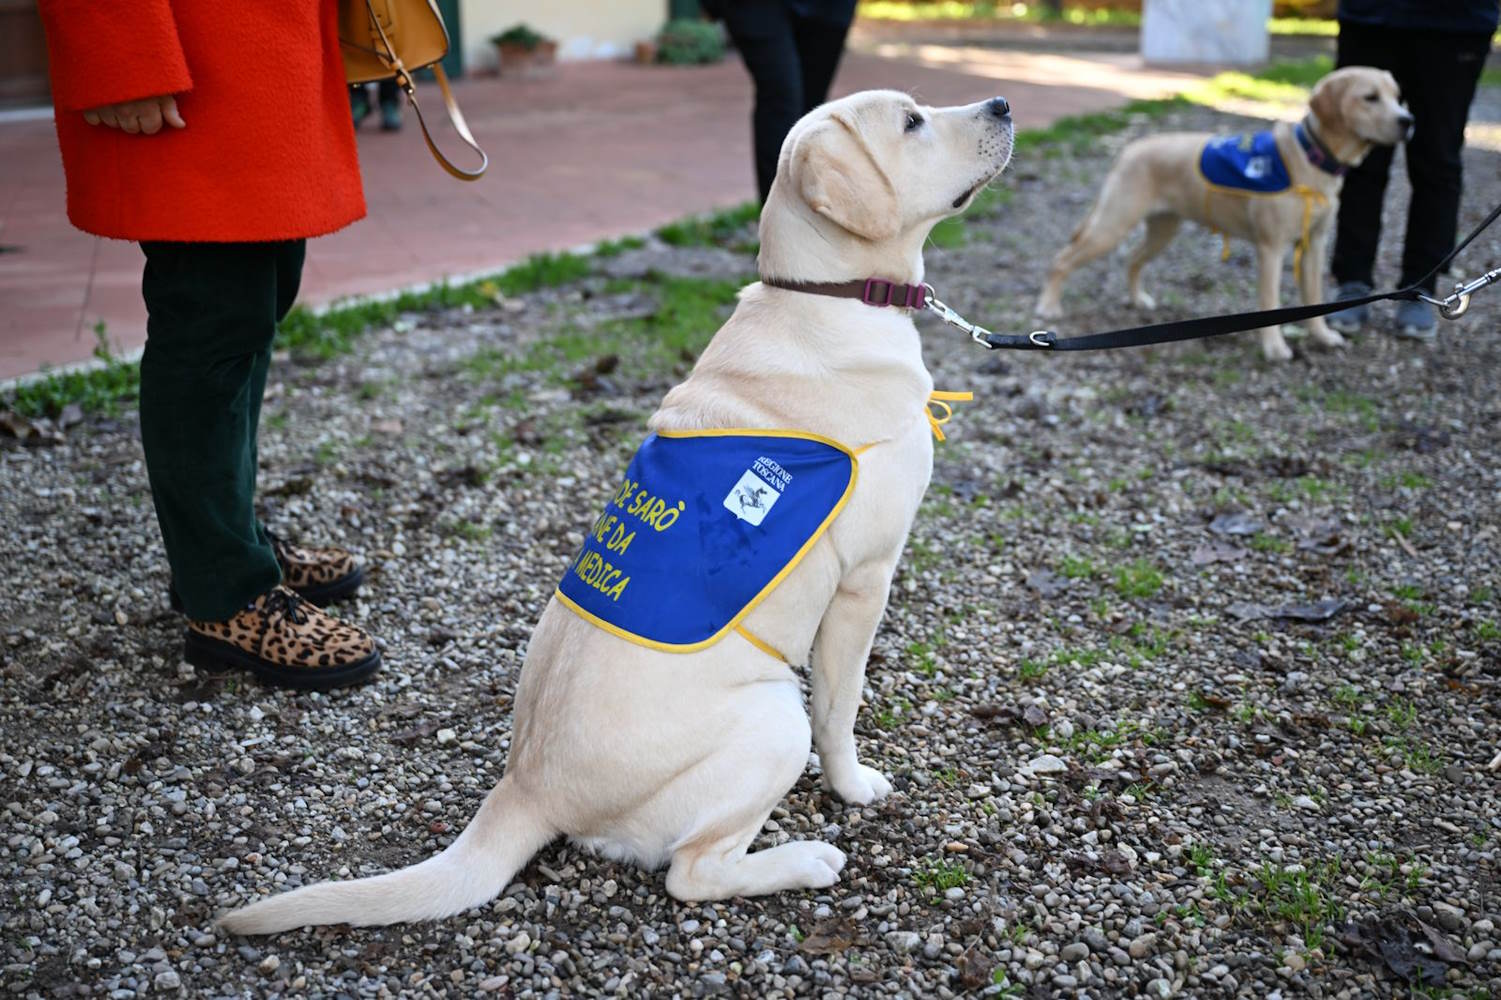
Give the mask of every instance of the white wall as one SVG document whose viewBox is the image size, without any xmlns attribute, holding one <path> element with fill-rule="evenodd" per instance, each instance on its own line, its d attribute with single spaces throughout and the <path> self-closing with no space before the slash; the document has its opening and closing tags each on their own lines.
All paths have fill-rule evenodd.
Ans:
<svg viewBox="0 0 1501 1000">
<path fill-rule="evenodd" d="M 630 54 L 635 42 L 653 37 L 667 20 L 667 0 L 459 0 L 466 72 L 495 68 L 498 60 L 487 38 L 521 22 L 559 42 L 559 59 L 616 58 Z"/>
</svg>

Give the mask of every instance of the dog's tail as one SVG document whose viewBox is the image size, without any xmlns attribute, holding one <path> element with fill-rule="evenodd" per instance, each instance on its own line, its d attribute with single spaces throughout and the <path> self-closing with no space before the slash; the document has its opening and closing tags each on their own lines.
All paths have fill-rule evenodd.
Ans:
<svg viewBox="0 0 1501 1000">
<path fill-rule="evenodd" d="M 442 918 L 485 903 L 498 895 L 533 855 L 557 835 L 557 829 L 551 827 L 507 776 L 494 788 L 473 820 L 450 846 L 440 854 L 414 866 L 383 875 L 349 881 L 323 882 L 263 900 L 224 915 L 217 925 L 235 934 L 267 934 L 308 925 L 348 924 L 362 926 Z"/>
</svg>

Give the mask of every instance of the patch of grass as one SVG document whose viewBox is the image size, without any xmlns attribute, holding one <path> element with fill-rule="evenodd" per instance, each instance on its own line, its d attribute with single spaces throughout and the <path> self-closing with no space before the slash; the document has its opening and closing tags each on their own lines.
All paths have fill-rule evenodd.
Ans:
<svg viewBox="0 0 1501 1000">
<path fill-rule="evenodd" d="M 1188 854 L 1189 861 L 1199 876 L 1206 877 L 1213 873 L 1215 858 L 1212 848 L 1208 844 L 1196 843 L 1190 847 Z"/>
<path fill-rule="evenodd" d="M 1473 629 L 1476 639 L 1486 642 L 1492 642 L 1501 640 L 1501 629 L 1495 622 L 1488 620 L 1480 620 L 1474 624 Z"/>
<path fill-rule="evenodd" d="M 1038 679 L 1046 675 L 1050 665 L 1045 661 L 1025 658 L 1018 663 L 1018 677 L 1023 680 L 1031 680 Z"/>
<path fill-rule="evenodd" d="M 1127 598 L 1149 598 L 1158 593 L 1163 585 L 1163 575 L 1148 559 L 1138 559 L 1117 569 L 1115 577 L 1115 588 L 1120 595 Z"/>
<path fill-rule="evenodd" d="M 619 239 L 603 241 L 595 246 L 593 252 L 596 257 L 609 258 L 617 256 L 627 251 L 642 248 L 645 244 L 645 240 L 639 237 L 630 236 Z"/>
<path fill-rule="evenodd" d="M 497 275 L 458 285 L 443 283 L 419 292 L 406 292 L 387 300 L 336 307 L 318 314 L 295 307 L 278 327 L 277 346 L 307 357 L 325 359 L 350 352 L 356 339 L 370 328 L 393 324 L 402 314 L 468 306 L 479 309 L 494 304 L 499 297 L 517 295 L 573 282 L 586 276 L 592 268 L 589 258 L 577 254 L 537 254 Z"/>
<path fill-rule="evenodd" d="M 1417 721 L 1419 713 L 1417 707 L 1409 700 L 1399 699 L 1388 704 L 1385 709 L 1386 718 L 1395 728 L 1399 732 L 1404 732 L 1411 728 Z"/>
<path fill-rule="evenodd" d="M 1337 689 L 1331 697 L 1336 704 L 1348 710 L 1357 708 L 1364 703 L 1364 696 L 1358 688 L 1348 684 L 1344 684 Z"/>
<path fill-rule="evenodd" d="M 125 362 L 115 355 L 109 344 L 105 326 L 101 321 L 94 329 L 96 344 L 92 355 L 101 363 L 98 367 L 63 373 L 52 373 L 18 386 L 0 404 L 29 419 L 57 417 L 68 404 L 76 404 L 86 413 L 117 414 L 122 404 L 135 400 L 139 391 L 139 366 L 134 362 Z"/>
<path fill-rule="evenodd" d="M 1343 921 L 1345 910 L 1338 896 L 1342 879 L 1341 862 L 1338 858 L 1305 866 L 1282 866 L 1267 862 L 1252 872 L 1246 909 L 1251 913 L 1269 922 L 1286 924 L 1297 928 L 1306 946 L 1311 949 L 1323 946 L 1328 926 Z"/>
<path fill-rule="evenodd" d="M 1064 557 L 1059 568 L 1059 574 L 1068 579 L 1091 579 L 1099 575 L 1099 570 L 1089 559 L 1070 555 Z"/>
<path fill-rule="evenodd" d="M 934 856 L 923 860 L 913 871 L 913 879 L 917 884 L 935 895 L 940 894 L 951 888 L 966 886 L 971 878 L 970 874 L 960 863 L 941 857 Z"/>
<path fill-rule="evenodd" d="M 696 216 L 667 225 L 658 230 L 655 235 L 664 242 L 674 247 L 707 246 L 726 246 L 733 240 L 740 237 L 745 228 L 759 219 L 760 207 L 756 202 L 746 202 L 732 208 L 704 216 Z"/>
<path fill-rule="evenodd" d="M 1077 151 L 1083 151 L 1093 147 L 1099 137 L 1119 131 L 1129 126 L 1137 118 L 1155 119 L 1189 107 L 1192 103 L 1184 97 L 1155 100 L 1134 100 L 1119 109 L 1069 116 L 1059 119 L 1047 127 L 1020 131 L 1015 136 L 1015 153 L 1035 151 L 1048 146 L 1058 146 Z"/>
<path fill-rule="evenodd" d="M 906 650 L 907 654 L 913 661 L 913 669 L 923 675 L 930 678 L 936 675 L 937 669 L 933 646 L 924 641 L 914 641 L 907 646 Z"/>
<path fill-rule="evenodd" d="M 446 528 L 446 533 L 454 537 L 460 538 L 470 542 L 481 542 L 486 540 L 493 534 L 490 526 L 470 521 L 459 521 Z"/>
<path fill-rule="evenodd" d="M 1292 551 L 1293 546 L 1290 542 L 1277 536 L 1262 532 L 1257 532 L 1251 539 L 1250 544 L 1252 549 L 1259 552 L 1282 554 Z"/>
<path fill-rule="evenodd" d="M 1139 9 L 1104 7 L 1064 7 L 1059 18 L 1041 3 L 997 3 L 992 0 L 927 0 L 909 3 L 902 0 L 865 0 L 859 5 L 858 12 L 862 19 L 906 22 L 929 21 L 1015 21 L 1033 23 L 1061 22 L 1078 26 L 1134 28 L 1140 26 L 1141 16 Z"/>
</svg>

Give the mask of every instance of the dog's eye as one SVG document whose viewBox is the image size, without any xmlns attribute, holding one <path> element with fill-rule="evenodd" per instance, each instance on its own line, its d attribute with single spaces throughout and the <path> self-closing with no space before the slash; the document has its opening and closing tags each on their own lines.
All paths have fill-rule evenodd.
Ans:
<svg viewBox="0 0 1501 1000">
<path fill-rule="evenodd" d="M 1364 100 L 1369 103 L 1373 103 L 1379 101 L 1379 93 L 1373 92 L 1364 96 Z"/>
<path fill-rule="evenodd" d="M 924 124 L 924 120 L 922 116 L 914 112 L 909 112 L 906 117 L 905 124 L 905 131 L 909 133 L 917 130 Z"/>
</svg>

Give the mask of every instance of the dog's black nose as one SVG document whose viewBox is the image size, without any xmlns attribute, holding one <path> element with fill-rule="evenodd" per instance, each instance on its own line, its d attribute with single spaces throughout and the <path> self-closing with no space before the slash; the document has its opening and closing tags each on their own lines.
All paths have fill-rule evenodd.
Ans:
<svg viewBox="0 0 1501 1000">
<path fill-rule="evenodd" d="M 987 107 L 991 114 L 997 118 L 1002 119 L 1009 119 L 1011 109 L 1008 101 L 1003 97 L 995 97 L 987 102 Z"/>
</svg>

